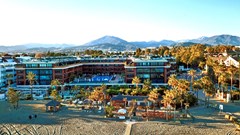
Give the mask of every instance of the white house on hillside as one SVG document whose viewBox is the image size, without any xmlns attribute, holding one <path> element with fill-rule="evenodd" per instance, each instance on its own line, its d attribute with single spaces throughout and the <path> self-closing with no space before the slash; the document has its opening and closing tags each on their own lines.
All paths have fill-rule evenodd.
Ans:
<svg viewBox="0 0 240 135">
<path fill-rule="evenodd" d="M 234 58 L 230 56 L 228 56 L 226 60 L 225 59 L 224 64 L 227 66 L 231 66 L 232 65 L 238 68 L 239 67 L 239 63 L 238 58 Z"/>
</svg>

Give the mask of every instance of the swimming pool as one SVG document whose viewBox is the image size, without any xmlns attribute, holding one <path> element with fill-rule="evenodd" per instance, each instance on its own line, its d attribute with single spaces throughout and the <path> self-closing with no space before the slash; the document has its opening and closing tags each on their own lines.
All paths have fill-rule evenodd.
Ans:
<svg viewBox="0 0 240 135">
<path fill-rule="evenodd" d="M 101 75 L 97 75 L 93 77 L 92 76 L 92 81 L 95 82 L 109 82 L 111 80 L 113 76 Z"/>
</svg>

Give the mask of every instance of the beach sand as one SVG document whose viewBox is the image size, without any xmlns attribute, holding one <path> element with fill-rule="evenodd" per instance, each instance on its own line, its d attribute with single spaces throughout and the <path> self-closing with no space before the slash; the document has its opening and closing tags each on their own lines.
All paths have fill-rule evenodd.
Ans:
<svg viewBox="0 0 240 135">
<path fill-rule="evenodd" d="M 19 109 L 15 110 L 5 101 L 1 101 L 0 104 L 0 131 L 5 132 L 8 134 L 19 135 L 25 134 L 36 135 L 124 135 L 127 125 L 125 121 L 120 121 L 116 118 L 107 119 L 103 115 L 96 112 L 84 112 L 72 106 L 71 108 L 63 107 L 59 112 L 53 113 L 45 112 L 45 104 L 49 101 L 21 101 Z M 215 110 L 203 107 L 194 108 L 189 111 L 195 116 L 195 120 L 193 122 L 191 119 L 172 121 L 148 121 L 150 122 L 137 121 L 132 125 L 131 134 L 134 135 L 147 135 L 151 134 L 153 135 L 157 134 L 162 135 L 206 135 L 220 135 L 231 134 L 236 135 L 240 134 L 240 132 L 235 131 L 235 127 L 232 123 L 225 119 L 223 114 L 220 114 Z M 29 115 L 34 115 L 36 114 L 37 118 L 28 119 Z"/>
</svg>

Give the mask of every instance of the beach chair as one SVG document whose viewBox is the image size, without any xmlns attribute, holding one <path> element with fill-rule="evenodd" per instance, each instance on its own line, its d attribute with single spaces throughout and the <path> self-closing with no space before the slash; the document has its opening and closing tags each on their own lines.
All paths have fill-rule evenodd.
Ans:
<svg viewBox="0 0 240 135">
<path fill-rule="evenodd" d="M 102 109 L 101 105 L 98 109 L 98 113 L 101 113 L 102 111 Z"/>
</svg>

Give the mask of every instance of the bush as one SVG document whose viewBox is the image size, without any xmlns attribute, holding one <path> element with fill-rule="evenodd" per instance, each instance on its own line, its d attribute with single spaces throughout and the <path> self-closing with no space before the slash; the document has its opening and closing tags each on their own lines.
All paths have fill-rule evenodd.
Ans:
<svg viewBox="0 0 240 135">
<path fill-rule="evenodd" d="M 50 98 L 48 97 L 44 97 L 44 100 L 50 100 Z"/>
<path fill-rule="evenodd" d="M 25 95 L 25 100 L 31 100 L 31 96 L 32 95 L 29 94 Z"/>
<path fill-rule="evenodd" d="M 189 103 L 190 105 L 191 106 L 195 105 L 197 102 L 197 97 L 192 94 L 187 94 L 186 97 L 185 101 Z"/>
<path fill-rule="evenodd" d="M 108 106 L 110 105 L 106 106 L 106 116 L 109 117 L 113 117 L 113 115 L 112 111 L 114 110 L 114 106 Z"/>
</svg>

